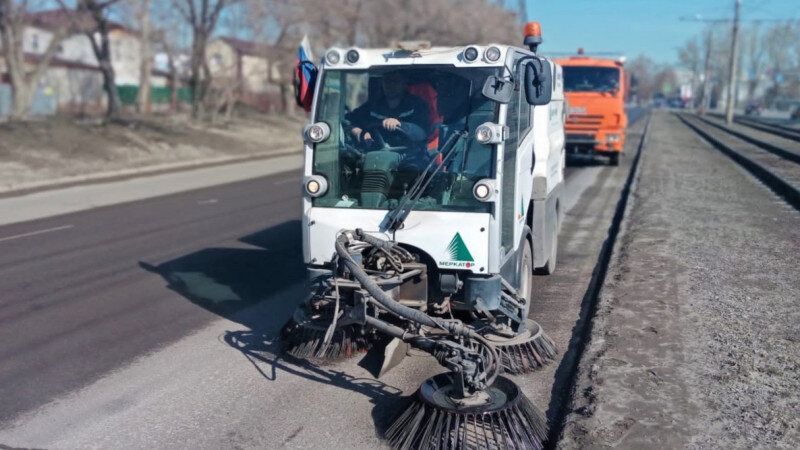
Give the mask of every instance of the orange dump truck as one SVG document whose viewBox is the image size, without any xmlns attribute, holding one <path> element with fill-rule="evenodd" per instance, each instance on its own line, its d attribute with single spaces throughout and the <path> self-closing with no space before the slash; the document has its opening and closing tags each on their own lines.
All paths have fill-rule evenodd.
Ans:
<svg viewBox="0 0 800 450">
<path fill-rule="evenodd" d="M 625 91 L 627 87 L 622 58 L 617 59 L 599 58 L 584 56 L 580 50 L 578 55 L 556 60 L 563 68 L 565 98 L 568 102 L 568 116 L 565 124 L 566 148 L 569 153 L 584 153 L 608 156 L 610 165 L 617 165 L 624 146 L 627 118 L 624 107 Z"/>
</svg>

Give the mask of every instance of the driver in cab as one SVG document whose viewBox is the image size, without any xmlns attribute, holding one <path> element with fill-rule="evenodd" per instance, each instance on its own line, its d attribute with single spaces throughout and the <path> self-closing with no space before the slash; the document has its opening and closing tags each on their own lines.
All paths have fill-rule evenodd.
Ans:
<svg viewBox="0 0 800 450">
<path fill-rule="evenodd" d="M 391 72 L 382 76 L 381 83 L 383 95 L 376 98 L 371 98 L 348 115 L 348 119 L 352 125 L 351 132 L 359 141 L 371 144 L 377 139 L 371 134 L 378 132 L 388 146 L 407 146 L 411 143 L 410 150 L 424 150 L 424 143 L 427 139 L 429 119 L 429 109 L 426 102 L 421 98 L 407 92 L 408 81 L 405 75 L 400 72 Z"/>
</svg>

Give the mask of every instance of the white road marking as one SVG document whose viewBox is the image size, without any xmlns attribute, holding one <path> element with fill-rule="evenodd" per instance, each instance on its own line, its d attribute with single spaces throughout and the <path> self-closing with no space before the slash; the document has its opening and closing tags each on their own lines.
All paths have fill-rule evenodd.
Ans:
<svg viewBox="0 0 800 450">
<path fill-rule="evenodd" d="M 206 200 L 198 200 L 197 203 L 199 205 L 214 204 L 218 203 L 218 200 L 216 199 L 210 199 Z"/>
<path fill-rule="evenodd" d="M 73 228 L 73 225 L 65 225 L 63 226 L 40 230 L 11 236 L 0 238 L 0 242 L 21 238 L 31 236 L 52 232 L 66 229 Z"/>
</svg>

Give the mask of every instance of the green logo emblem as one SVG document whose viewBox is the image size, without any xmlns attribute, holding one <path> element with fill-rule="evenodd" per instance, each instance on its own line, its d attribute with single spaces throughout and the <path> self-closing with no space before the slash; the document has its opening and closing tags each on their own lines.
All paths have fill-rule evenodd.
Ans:
<svg viewBox="0 0 800 450">
<path fill-rule="evenodd" d="M 450 242 L 445 251 L 444 258 L 450 261 L 440 261 L 439 265 L 451 267 L 464 267 L 468 268 L 473 265 L 474 259 L 459 233 L 457 233 Z"/>
</svg>

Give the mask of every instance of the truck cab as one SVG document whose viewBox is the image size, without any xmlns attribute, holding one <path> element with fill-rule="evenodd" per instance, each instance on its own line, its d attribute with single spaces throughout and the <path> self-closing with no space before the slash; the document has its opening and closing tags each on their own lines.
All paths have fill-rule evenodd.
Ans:
<svg viewBox="0 0 800 450">
<path fill-rule="evenodd" d="M 625 73 L 623 67 L 624 58 L 612 59 L 587 56 L 580 49 L 577 55 L 556 60 L 563 67 L 564 79 L 564 90 L 568 107 L 568 115 L 565 126 L 567 151 L 571 153 L 580 153 L 597 154 L 608 157 L 610 165 L 617 165 L 624 147 L 627 118 L 624 107 L 624 100 L 627 87 Z"/>
<path fill-rule="evenodd" d="M 360 229 L 408 248 L 427 266 L 428 293 L 401 293 L 403 303 L 424 307 L 420 302 L 451 295 L 454 305 L 469 305 L 484 280 L 495 277 L 499 290 L 500 277 L 530 296 L 530 273 L 537 268 L 545 273 L 554 271 L 561 218 L 565 160 L 563 79 L 560 66 L 523 48 L 496 44 L 455 47 L 431 47 L 425 43 L 400 43 L 394 48 L 330 48 L 313 74 L 314 94 L 310 107 L 311 122 L 304 130 L 303 255 L 311 272 L 328 268 L 339 230 Z"/>
</svg>

